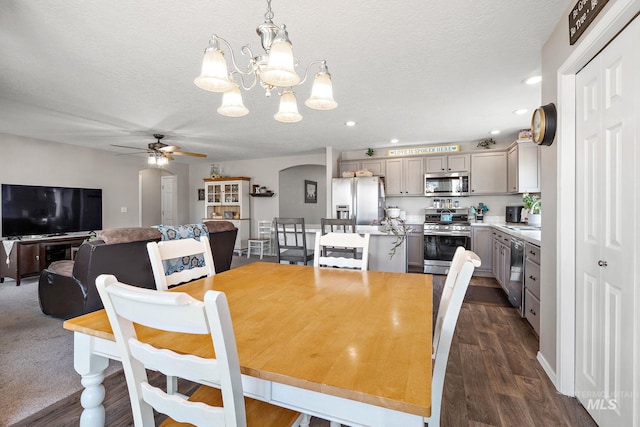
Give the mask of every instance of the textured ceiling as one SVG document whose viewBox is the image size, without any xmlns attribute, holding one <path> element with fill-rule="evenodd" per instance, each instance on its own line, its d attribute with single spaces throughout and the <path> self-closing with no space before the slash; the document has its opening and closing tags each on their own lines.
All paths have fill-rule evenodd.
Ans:
<svg viewBox="0 0 640 427">
<path fill-rule="evenodd" d="M 519 129 L 529 127 L 530 113 L 520 116 L 511 113 L 520 108 L 534 109 L 540 104 L 540 87 L 523 85 L 521 80 L 541 72 L 541 48 L 571 2 L 564 0 L 490 0 L 326 1 L 273 0 L 274 23 L 287 25 L 295 53 L 303 67 L 312 60 L 326 58 L 333 81 L 337 110 L 313 111 L 303 105 L 310 92 L 310 82 L 296 89 L 299 109 L 305 119 L 295 124 L 282 124 L 272 118 L 278 107 L 278 96 L 267 98 L 259 88 L 242 94 L 251 114 L 240 119 L 225 118 L 216 113 L 222 95 L 199 90 L 192 81 L 200 72 L 202 53 L 212 32 L 228 40 L 236 50 L 248 43 L 256 53 L 260 45 L 254 28 L 264 20 L 266 1 L 74 0 L 7 0 L 0 2 L 0 132 L 121 152 L 110 144 L 146 147 L 155 132 L 167 134 L 166 142 L 181 146 L 183 150 L 208 153 L 208 161 L 260 158 L 321 152 L 326 145 L 349 151 L 388 146 L 390 138 L 399 138 L 399 146 L 481 140 L 493 129 L 503 130 L 500 138 L 513 138 Z M 343 124 L 349 119 L 359 123 L 351 129 Z M 246 64 L 242 55 L 236 61 Z"/>
</svg>

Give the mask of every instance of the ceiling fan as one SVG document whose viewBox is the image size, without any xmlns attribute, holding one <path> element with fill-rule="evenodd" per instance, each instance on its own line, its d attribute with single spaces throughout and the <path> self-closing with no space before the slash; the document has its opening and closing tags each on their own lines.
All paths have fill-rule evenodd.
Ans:
<svg viewBox="0 0 640 427">
<path fill-rule="evenodd" d="M 206 158 L 207 154 L 179 151 L 180 147 L 178 146 L 166 144 L 160 141 L 164 138 L 164 134 L 153 134 L 153 136 L 157 141 L 153 143 L 149 143 L 147 149 L 143 148 L 119 145 L 112 144 L 113 147 L 125 148 L 143 151 L 149 154 L 149 164 L 156 164 L 160 165 L 167 164 L 169 160 L 174 160 L 174 155 L 183 156 L 188 156 Z"/>
</svg>

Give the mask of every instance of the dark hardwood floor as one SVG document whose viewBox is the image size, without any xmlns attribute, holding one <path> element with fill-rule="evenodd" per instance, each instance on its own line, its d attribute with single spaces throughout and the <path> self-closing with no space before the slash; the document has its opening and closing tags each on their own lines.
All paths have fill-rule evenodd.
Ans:
<svg viewBox="0 0 640 427">
<path fill-rule="evenodd" d="M 516 310 L 501 304 L 464 303 L 461 311 L 449 358 L 444 391 L 441 426 L 597 426 L 576 399 L 559 394 L 549 380 L 537 360 L 538 338 L 526 321 L 520 318 Z M 81 410 L 79 392 L 14 425 L 19 427 L 48 426 L 77 426 Z M 106 425 L 110 427 L 131 426 L 132 422 L 125 380 L 121 373 L 116 373 L 105 380 L 106 396 Z M 492 279 L 472 278 L 472 286 L 496 287 L 497 283 Z M 312 427 L 327 427 L 329 422 L 312 418 Z M 188 392 L 191 384 L 181 383 L 179 387 L 181 392 Z M 163 380 L 158 374 L 151 377 L 156 384 L 161 384 Z"/>
</svg>

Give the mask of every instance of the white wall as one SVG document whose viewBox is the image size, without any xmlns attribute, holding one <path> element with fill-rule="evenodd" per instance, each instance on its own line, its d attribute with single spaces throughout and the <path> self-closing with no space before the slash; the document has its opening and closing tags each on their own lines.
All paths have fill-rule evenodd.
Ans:
<svg viewBox="0 0 640 427">
<path fill-rule="evenodd" d="M 279 216 L 283 217 L 298 218 L 304 218 L 306 224 L 320 224 L 320 219 L 325 216 L 327 199 L 326 173 L 326 168 L 322 165 L 301 165 L 288 168 L 280 171 L 280 179 L 279 192 L 288 196 L 279 198 Z M 316 203 L 305 203 L 305 180 L 313 181 L 317 183 Z"/>
<path fill-rule="evenodd" d="M 204 214 L 204 201 L 197 201 L 197 193 L 195 189 L 204 187 L 203 179 L 209 177 L 211 163 L 221 166 L 223 174 L 227 176 L 243 176 L 251 178 L 251 185 L 265 186 L 276 193 L 275 197 L 265 198 L 251 198 L 250 202 L 252 229 L 252 235 L 256 232 L 258 220 L 269 220 L 279 216 L 279 197 L 290 197 L 290 195 L 280 193 L 279 171 L 298 165 L 325 165 L 327 156 L 323 153 L 313 155 L 272 158 L 253 160 L 245 160 L 221 162 L 213 162 L 204 164 L 191 165 L 189 186 L 191 190 L 189 195 L 190 215 L 190 222 L 200 222 Z"/>
<path fill-rule="evenodd" d="M 97 150 L 53 142 L 4 134 L 0 134 L 0 183 L 95 188 L 101 188 L 103 192 L 103 228 L 139 226 L 139 206 L 138 183 L 139 171 L 148 168 L 145 156 L 115 156 L 113 152 Z M 165 168 L 179 177 L 179 206 L 188 206 L 189 166 L 173 162 Z M 179 221 L 187 221 L 189 213 L 187 209 L 181 209 L 178 214 Z M 122 207 L 128 208 L 126 213 L 121 212 Z"/>
</svg>

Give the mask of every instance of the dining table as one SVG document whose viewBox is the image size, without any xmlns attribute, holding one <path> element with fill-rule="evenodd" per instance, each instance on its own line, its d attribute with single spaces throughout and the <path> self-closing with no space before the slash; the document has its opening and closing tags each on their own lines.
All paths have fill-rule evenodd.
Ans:
<svg viewBox="0 0 640 427">
<path fill-rule="evenodd" d="M 378 272 L 260 262 L 255 262 L 172 288 L 169 292 L 184 292 L 202 301 L 206 292 L 211 289 L 226 293 L 233 324 L 245 395 L 337 423 L 353 426 L 424 426 L 424 418 L 431 415 L 432 337 L 432 275 L 425 274 Z M 74 365 L 84 387 L 81 397 L 82 412 L 80 426 L 102 426 L 105 420 L 103 379 L 110 360 L 120 360 L 113 333 L 105 311 L 100 310 L 64 321 L 64 328 L 74 332 Z M 215 357 L 210 336 L 163 332 L 136 325 L 138 338 L 152 345 L 204 357 Z"/>
</svg>

